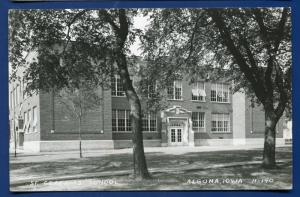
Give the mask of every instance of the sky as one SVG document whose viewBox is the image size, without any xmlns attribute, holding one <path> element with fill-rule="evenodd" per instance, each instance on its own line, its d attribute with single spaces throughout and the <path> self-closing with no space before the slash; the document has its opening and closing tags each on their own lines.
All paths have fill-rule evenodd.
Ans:
<svg viewBox="0 0 300 197">
<path fill-rule="evenodd" d="M 138 16 L 134 17 L 133 27 L 138 29 L 145 30 L 147 25 L 149 25 L 150 24 L 149 17 L 141 16 Z M 140 56 L 142 51 L 139 48 L 141 43 L 139 39 L 140 38 L 136 38 L 136 39 L 133 45 L 130 46 L 130 49 L 133 55 Z"/>
</svg>

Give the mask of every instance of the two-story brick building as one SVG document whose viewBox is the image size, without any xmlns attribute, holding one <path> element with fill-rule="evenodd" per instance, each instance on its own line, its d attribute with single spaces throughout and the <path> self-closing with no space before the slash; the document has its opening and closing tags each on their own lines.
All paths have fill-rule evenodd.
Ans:
<svg viewBox="0 0 300 197">
<path fill-rule="evenodd" d="M 232 95 L 230 88 L 231 84 L 225 83 L 200 80 L 190 85 L 187 79 L 173 81 L 166 90 L 168 106 L 156 112 L 144 112 L 143 123 L 144 146 L 193 146 L 216 145 L 255 144 L 262 147 L 264 136 L 264 110 L 260 107 L 251 107 L 251 103 L 244 93 L 238 92 Z M 78 150 L 78 125 L 76 120 L 64 110 L 64 106 L 58 101 L 54 93 L 39 93 L 29 97 L 23 93 L 25 82 L 21 80 L 9 85 L 11 143 L 14 139 L 13 134 L 17 133 L 18 146 L 30 151 L 47 151 Z M 83 121 L 81 134 L 83 149 L 107 149 L 131 147 L 131 129 L 129 115 L 129 106 L 118 76 L 114 75 L 111 81 L 111 89 L 107 90 L 101 87 L 97 90 L 103 98 L 103 102 L 95 109 L 87 114 Z M 283 133 L 283 118 L 277 125 L 277 144 L 284 144 Z"/>
</svg>

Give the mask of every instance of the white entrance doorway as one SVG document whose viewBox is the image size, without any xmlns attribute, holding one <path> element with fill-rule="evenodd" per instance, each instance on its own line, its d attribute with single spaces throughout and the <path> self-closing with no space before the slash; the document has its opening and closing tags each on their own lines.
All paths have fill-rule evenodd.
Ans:
<svg viewBox="0 0 300 197">
<path fill-rule="evenodd" d="M 173 146 L 178 146 L 183 145 L 183 128 L 170 128 L 169 131 L 169 144 Z"/>
</svg>

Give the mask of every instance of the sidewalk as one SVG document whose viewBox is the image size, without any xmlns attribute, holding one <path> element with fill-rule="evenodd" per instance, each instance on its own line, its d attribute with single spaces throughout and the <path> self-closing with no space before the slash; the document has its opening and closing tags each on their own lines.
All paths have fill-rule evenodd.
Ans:
<svg viewBox="0 0 300 197">
<path fill-rule="evenodd" d="M 181 155 L 186 153 L 205 152 L 223 151 L 236 150 L 245 150 L 262 149 L 263 147 L 264 146 L 252 145 L 227 145 L 225 146 L 199 146 L 191 147 L 187 146 L 175 147 L 145 147 L 144 150 L 145 153 L 150 153 L 159 152 L 165 154 Z M 29 152 L 22 149 L 17 149 L 17 157 L 32 156 L 48 156 L 50 157 L 56 155 L 63 155 L 65 159 L 67 155 L 71 157 L 69 158 L 73 158 L 74 155 L 77 159 L 78 151 L 67 151 L 45 152 Z M 90 157 L 94 157 L 107 155 L 120 154 L 131 154 L 132 152 L 132 148 L 125 148 L 123 149 L 114 149 L 92 150 L 83 150 L 83 152 L 86 156 Z M 14 158 L 14 150 L 10 150 L 10 156 Z M 282 147 L 291 147 L 291 145 L 287 144 L 289 145 L 280 145 L 276 147 Z"/>
</svg>

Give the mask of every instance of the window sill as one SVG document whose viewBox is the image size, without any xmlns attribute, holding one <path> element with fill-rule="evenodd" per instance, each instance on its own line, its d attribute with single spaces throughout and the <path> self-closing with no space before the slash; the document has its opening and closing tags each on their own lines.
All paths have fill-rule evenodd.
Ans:
<svg viewBox="0 0 300 197">
<path fill-rule="evenodd" d="M 215 103 L 224 104 L 230 104 L 230 102 L 223 102 L 211 101 L 211 103 Z"/>
<path fill-rule="evenodd" d="M 231 134 L 233 132 L 229 131 L 231 132 L 221 132 L 211 131 L 212 134 Z"/>
<path fill-rule="evenodd" d="M 125 94 L 124 96 L 118 96 L 112 95 L 112 97 L 122 98 L 126 98 Z"/>
<path fill-rule="evenodd" d="M 206 101 L 205 99 L 204 101 L 198 100 L 191 100 L 189 101 L 200 103 L 205 103 Z"/>
<path fill-rule="evenodd" d="M 194 131 L 194 133 L 208 133 L 205 131 Z"/>
</svg>

